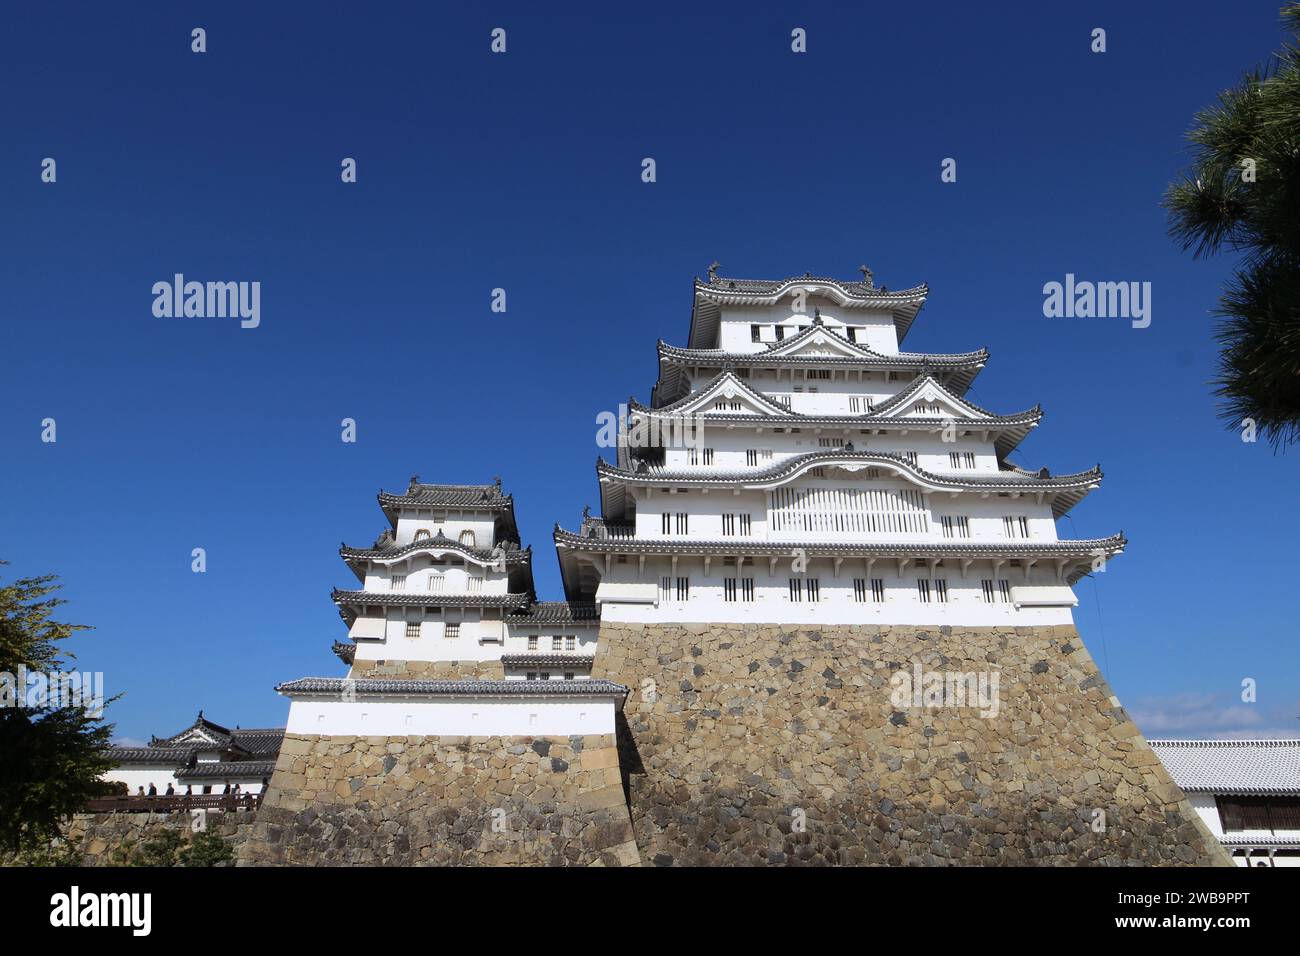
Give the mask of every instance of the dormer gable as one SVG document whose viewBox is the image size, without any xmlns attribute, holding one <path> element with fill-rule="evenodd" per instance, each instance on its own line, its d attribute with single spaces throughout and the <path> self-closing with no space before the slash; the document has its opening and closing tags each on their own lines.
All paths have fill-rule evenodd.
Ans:
<svg viewBox="0 0 1300 956">
<path fill-rule="evenodd" d="M 998 418 L 999 416 L 961 398 L 946 388 L 928 374 L 919 378 L 893 398 L 875 408 L 874 417 L 899 419 L 908 418 L 978 420 Z"/>
</svg>

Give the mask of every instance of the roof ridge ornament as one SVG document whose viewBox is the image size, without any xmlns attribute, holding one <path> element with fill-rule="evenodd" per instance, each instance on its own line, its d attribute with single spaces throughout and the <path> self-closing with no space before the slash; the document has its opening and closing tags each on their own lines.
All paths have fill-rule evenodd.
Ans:
<svg viewBox="0 0 1300 956">
<path fill-rule="evenodd" d="M 721 263 L 715 260 L 709 266 L 707 274 L 709 282 L 713 283 L 717 281 L 717 271 L 720 267 Z"/>
<path fill-rule="evenodd" d="M 864 264 L 858 267 L 858 271 L 863 275 L 863 284 L 870 288 L 874 288 L 873 274 L 871 269 Z"/>
</svg>

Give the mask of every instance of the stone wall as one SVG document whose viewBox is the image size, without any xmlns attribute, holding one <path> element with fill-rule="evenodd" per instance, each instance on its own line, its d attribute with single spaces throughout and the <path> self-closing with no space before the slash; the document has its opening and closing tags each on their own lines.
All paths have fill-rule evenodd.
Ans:
<svg viewBox="0 0 1300 956">
<path fill-rule="evenodd" d="M 179 830 L 188 840 L 191 836 L 191 816 L 187 810 L 165 813 L 79 813 L 74 815 L 63 833 L 63 840 L 80 850 L 87 866 L 110 866 L 112 853 L 127 840 L 139 843 L 149 834 L 161 827 Z M 237 846 L 247 835 L 256 816 L 256 810 L 235 812 L 209 812 L 206 825 L 208 830 L 219 834 Z"/>
<path fill-rule="evenodd" d="M 657 865 L 852 864 L 1227 864 L 1227 858 L 1109 690 L 1073 627 L 1005 628 L 605 624 L 601 628 L 593 677 L 607 677 L 631 687 L 619 733 L 620 758 L 642 863 Z M 997 675 L 996 709 L 967 706 L 923 706 L 893 683 L 897 671 L 912 673 L 918 662 L 923 672 Z"/>
<path fill-rule="evenodd" d="M 505 679 L 504 668 L 500 659 L 483 661 L 356 660 L 355 659 L 348 676 L 355 679 L 361 678 L 448 680 L 487 679 Z"/>
<path fill-rule="evenodd" d="M 510 737 L 332 737 L 287 735 L 251 835 L 237 850 L 239 864 L 310 865 L 636 865 L 639 861 L 619 772 L 614 735 L 558 738 Z"/>
</svg>

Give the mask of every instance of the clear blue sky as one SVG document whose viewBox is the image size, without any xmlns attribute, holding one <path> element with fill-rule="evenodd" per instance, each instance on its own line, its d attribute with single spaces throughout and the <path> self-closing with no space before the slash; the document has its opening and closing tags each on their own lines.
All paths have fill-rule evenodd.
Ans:
<svg viewBox="0 0 1300 956">
<path fill-rule="evenodd" d="M 724 274 L 773 278 L 810 271 L 854 278 L 862 261 L 890 288 L 929 282 L 933 293 L 905 345 L 919 351 L 992 350 L 971 398 L 996 412 L 1044 404 L 1046 420 L 1015 458 L 1067 472 L 1102 463 L 1107 480 L 1058 528 L 1064 537 L 1127 533 L 1131 547 L 1102 577 L 1080 584 L 1079 629 L 1148 736 L 1300 732 L 1296 609 L 1297 457 L 1242 443 L 1215 421 L 1209 313 L 1231 262 L 1195 262 L 1167 240 L 1159 194 L 1186 158 L 1184 132 L 1194 111 L 1279 45 L 1278 2 L 1197 3 L 764 5 L 598 5 L 568 14 L 502 4 L 484 12 L 420 5 L 137 4 L 30 4 L 11 8 L 0 38 L 0 554 L 4 578 L 55 571 L 66 581 L 65 617 L 97 628 L 75 642 L 82 668 L 105 671 L 119 736 L 140 739 L 177 730 L 201 707 L 218 722 L 275 726 L 288 711 L 275 682 L 343 670 L 328 646 L 346 634 L 328 592 L 356 581 L 335 553 L 340 540 L 367 545 L 384 524 L 373 495 L 418 473 L 427 481 L 503 481 L 513 493 L 543 599 L 561 596 L 550 530 L 597 503 L 595 416 L 633 394 L 646 401 L 656 373 L 654 340 L 685 341 L 692 278 L 720 259 Z M 178 272 L 197 279 L 261 281 L 262 324 L 153 318 L 151 285 Z M 1083 278 L 1153 282 L 1153 324 L 1042 317 L 1042 285 L 1070 272 Z M 1241 678 L 1259 680 L 1259 703 L 1239 704 Z M 507 28 L 508 53 L 489 54 L 489 31 Z M 340 159 L 357 158 L 359 183 L 340 183 Z M 790 53 L 790 30 L 807 28 L 809 53 Z M 207 28 L 208 53 L 190 53 L 192 27 Z M 359 442 L 340 442 L 341 418 L 357 419 Z M 1094 26 L 1108 30 L 1108 53 L 1089 52 Z M 57 159 L 58 183 L 39 182 L 42 158 Z M 508 313 L 489 312 L 492 288 L 507 289 Z M 658 183 L 640 182 L 641 158 L 657 160 Z M 192 548 L 207 549 L 208 573 L 190 572 Z M 958 182 L 940 183 L 943 158 L 958 159 Z M 57 419 L 58 443 L 40 442 L 44 417 Z"/>
</svg>

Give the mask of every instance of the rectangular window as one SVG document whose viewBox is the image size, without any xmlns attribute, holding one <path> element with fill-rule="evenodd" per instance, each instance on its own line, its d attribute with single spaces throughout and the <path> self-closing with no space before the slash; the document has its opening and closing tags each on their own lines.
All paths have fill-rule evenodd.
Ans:
<svg viewBox="0 0 1300 956">
<path fill-rule="evenodd" d="M 801 602 L 803 598 L 803 581 L 799 578 L 789 578 L 789 600 L 792 602 Z"/>
<path fill-rule="evenodd" d="M 987 603 L 994 603 L 995 599 L 995 592 L 994 581 L 991 579 L 982 579 L 981 584 L 983 600 Z"/>
<path fill-rule="evenodd" d="M 671 600 L 672 594 L 672 577 L 665 576 L 661 580 L 661 601 L 665 602 Z"/>
<path fill-rule="evenodd" d="M 973 469 L 975 466 L 975 458 L 973 452 L 949 452 L 950 463 L 950 467 L 954 469 Z"/>
<path fill-rule="evenodd" d="M 751 324 L 751 342 L 757 343 L 761 341 L 761 326 L 757 324 Z"/>
<path fill-rule="evenodd" d="M 998 582 L 1000 598 L 1003 603 L 1011 603 L 1011 589 L 1009 580 L 1000 578 Z"/>
<path fill-rule="evenodd" d="M 737 599 L 737 585 L 736 578 L 732 577 L 723 578 L 724 592 L 724 602 L 734 603 Z"/>
<path fill-rule="evenodd" d="M 552 651 L 559 652 L 562 648 L 562 636 L 552 636 Z"/>
<path fill-rule="evenodd" d="M 714 463 L 714 448 L 705 448 L 703 451 L 703 459 L 704 465 L 708 466 Z"/>
<path fill-rule="evenodd" d="M 735 534 L 736 523 L 735 519 L 736 517 L 734 513 L 724 513 L 722 516 L 722 534 L 729 536 Z"/>
<path fill-rule="evenodd" d="M 1026 516 L 1003 516 L 1004 532 L 1008 538 L 1029 538 L 1029 532 L 1028 520 Z"/>
<path fill-rule="evenodd" d="M 449 639 L 458 639 L 460 630 L 460 623 L 447 623 L 445 626 L 445 636 Z"/>
<path fill-rule="evenodd" d="M 871 584 L 873 600 L 877 603 L 883 603 L 885 599 L 885 592 L 883 579 L 877 578 L 871 578 Z"/>
<path fill-rule="evenodd" d="M 550 672 L 539 672 L 539 679 L 545 681 L 550 680 Z"/>
<path fill-rule="evenodd" d="M 820 597 L 819 578 L 808 578 L 807 583 L 808 602 L 818 602 Z"/>
<path fill-rule="evenodd" d="M 538 636 L 534 635 L 530 635 L 527 639 L 527 649 L 530 651 L 534 651 L 538 650 Z"/>
<path fill-rule="evenodd" d="M 933 581 L 935 593 L 935 598 L 938 603 L 947 603 L 948 599 L 948 589 L 946 579 L 936 579 Z"/>
<path fill-rule="evenodd" d="M 969 538 L 969 520 L 967 516 L 950 516 L 946 515 L 941 517 L 942 532 L 944 538 Z"/>
<path fill-rule="evenodd" d="M 740 514 L 740 535 L 744 536 L 748 536 L 752 534 L 752 519 L 750 514 Z"/>
<path fill-rule="evenodd" d="M 568 635 L 564 637 L 565 651 L 574 651 L 576 648 L 576 636 L 572 635 Z"/>
<path fill-rule="evenodd" d="M 699 464 L 699 454 L 698 449 L 692 447 L 688 449 L 688 465 L 695 466 Z"/>
<path fill-rule="evenodd" d="M 666 512 L 662 514 L 662 526 L 661 528 L 662 534 L 667 535 L 671 533 L 671 514 Z"/>
<path fill-rule="evenodd" d="M 750 467 L 756 467 L 758 463 L 758 451 L 755 449 L 746 449 L 746 464 Z"/>
<path fill-rule="evenodd" d="M 689 577 L 678 577 L 676 580 L 676 596 L 678 601 L 685 601 L 689 600 L 690 585 L 689 584 Z"/>
<path fill-rule="evenodd" d="M 408 638 L 415 639 L 420 637 L 420 628 L 421 626 L 419 622 L 408 621 L 405 625 L 405 636 Z"/>
<path fill-rule="evenodd" d="M 864 603 L 867 601 L 867 583 L 865 578 L 854 578 L 854 598 L 857 603 Z"/>
<path fill-rule="evenodd" d="M 396 591 L 400 591 L 405 590 L 406 580 L 406 574 L 394 574 L 391 578 L 391 590 Z"/>
<path fill-rule="evenodd" d="M 527 672 L 526 679 L 532 681 L 538 680 L 538 672 Z"/>
<path fill-rule="evenodd" d="M 754 601 L 754 579 L 751 577 L 741 578 L 742 592 L 742 600 L 748 602 Z"/>
<path fill-rule="evenodd" d="M 861 400 L 859 396 L 850 396 L 848 401 L 849 405 L 849 409 L 851 413 L 856 413 L 860 412 Z"/>
<path fill-rule="evenodd" d="M 564 672 L 564 680 L 571 680 L 575 679 L 575 672 Z"/>
<path fill-rule="evenodd" d="M 677 534 L 684 535 L 689 533 L 689 513 L 676 513 L 676 530 Z"/>
<path fill-rule="evenodd" d="M 921 603 L 930 603 L 931 597 L 931 588 L 929 579 L 919 578 L 917 582 L 918 598 Z"/>
</svg>

